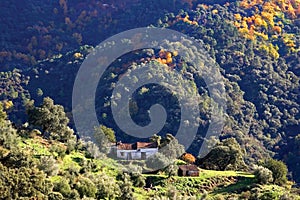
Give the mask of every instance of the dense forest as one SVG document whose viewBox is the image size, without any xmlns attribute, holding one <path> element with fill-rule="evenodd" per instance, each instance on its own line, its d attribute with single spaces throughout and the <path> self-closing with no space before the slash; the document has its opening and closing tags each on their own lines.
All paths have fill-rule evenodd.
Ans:
<svg viewBox="0 0 300 200">
<path fill-rule="evenodd" d="M 108 3 L 102 0 L 74 1 L 31 1 L 21 2 L 14 0 L 1 2 L 0 22 L 1 26 L 0 57 L 0 199 L 191 199 L 299 199 L 300 166 L 300 0 L 241 0 L 237 1 L 193 0 L 137 0 L 123 1 L 113 0 Z M 204 138 L 210 123 L 214 101 L 200 71 L 175 50 L 182 48 L 182 44 L 167 40 L 160 44 L 171 49 L 142 49 L 123 55 L 110 64 L 97 86 L 95 108 L 100 126 L 94 129 L 95 142 L 82 141 L 73 119 L 72 100 L 73 87 L 78 70 L 84 61 L 100 42 L 120 32 L 139 27 L 152 27 L 175 30 L 192 38 L 204 48 L 220 72 L 226 95 L 219 98 L 226 103 L 225 120 L 220 137 Z M 193 104 L 199 107 L 198 131 L 191 145 L 185 149 L 175 138 L 180 125 L 180 101 L 168 88 L 153 84 L 145 85 L 133 93 L 129 107 L 131 117 L 136 124 L 144 126 L 150 123 L 149 109 L 155 104 L 160 104 L 168 111 L 165 126 L 150 138 L 141 139 L 145 142 L 150 140 L 158 143 L 161 149 L 168 148 L 154 158 L 139 162 L 138 167 L 135 162 L 116 161 L 108 154 L 107 145 L 120 141 L 131 143 L 137 142 L 136 138 L 125 134 L 115 121 L 111 107 L 115 103 L 111 97 L 117 84 L 127 72 L 143 69 L 146 64 L 162 80 L 176 80 L 176 84 L 189 88 L 191 94 L 198 93 L 199 97 Z M 201 168 L 200 177 L 183 179 L 177 176 L 178 164 L 193 163 Z M 217 144 L 203 157 L 198 157 L 202 142 Z M 144 174 L 145 169 L 150 169 L 154 162 L 159 162 L 166 167 L 153 174 Z M 147 76 L 130 78 L 129 83 L 134 85 L 138 80 L 146 80 Z M 197 56 L 196 51 L 188 50 L 184 53 L 191 58 Z M 176 93 L 185 93 L 179 89 Z"/>
</svg>

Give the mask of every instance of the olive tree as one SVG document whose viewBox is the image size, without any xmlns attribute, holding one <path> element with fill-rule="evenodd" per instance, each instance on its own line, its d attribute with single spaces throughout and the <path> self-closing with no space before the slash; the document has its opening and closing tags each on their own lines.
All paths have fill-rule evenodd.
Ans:
<svg viewBox="0 0 300 200">
<path fill-rule="evenodd" d="M 65 142 L 73 138 L 74 138 L 74 131 L 70 128 L 68 127 L 69 119 L 66 115 L 63 106 L 59 105 L 55 105 L 53 100 L 51 98 L 48 97 L 44 98 L 43 102 L 39 107 L 35 107 L 32 101 L 27 106 L 27 112 L 29 120 L 29 124 L 30 124 L 36 127 L 40 127 L 44 132 L 44 136 L 48 136 L 52 139 L 58 140 L 62 142 Z"/>
</svg>

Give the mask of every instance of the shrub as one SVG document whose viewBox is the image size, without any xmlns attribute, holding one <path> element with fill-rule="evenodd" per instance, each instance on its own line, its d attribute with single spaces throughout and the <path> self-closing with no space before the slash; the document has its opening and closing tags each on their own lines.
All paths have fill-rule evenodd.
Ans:
<svg viewBox="0 0 300 200">
<path fill-rule="evenodd" d="M 17 147 L 17 143 L 18 145 L 19 138 L 17 134 L 17 130 L 13 127 L 11 122 L 8 120 L 6 120 L 6 113 L 1 111 L 1 106 L 0 108 L 0 144 L 4 147 L 8 149 L 18 148 Z"/>
<path fill-rule="evenodd" d="M 50 148 L 50 152 L 53 153 L 57 154 L 57 157 L 64 158 L 64 157 L 66 154 L 66 147 L 62 144 L 54 143 L 56 144 L 53 144 Z"/>
<path fill-rule="evenodd" d="M 88 197 L 92 197 L 95 198 L 96 196 L 97 189 L 94 183 L 89 179 L 85 177 L 80 177 L 78 180 L 78 181 L 75 186 L 76 189 L 79 193 L 81 198 L 85 197 L 84 196 Z"/>
<path fill-rule="evenodd" d="M 98 146 L 94 143 L 92 142 L 88 142 L 86 145 L 86 149 L 85 156 L 88 158 L 100 158 L 104 156 L 100 151 Z"/>
<path fill-rule="evenodd" d="M 175 187 L 173 186 L 172 186 L 168 188 L 166 196 L 170 199 L 174 199 L 174 200 L 178 198 L 177 195 L 178 197 L 179 193 Z"/>
<path fill-rule="evenodd" d="M 93 182 L 96 186 L 97 189 L 96 196 L 97 199 L 114 199 L 120 195 L 120 190 L 119 186 L 114 178 L 109 176 L 104 173 L 101 173 L 101 174 L 94 175 L 96 174 L 91 174 L 88 176 Z"/>
<path fill-rule="evenodd" d="M 273 182 L 273 175 L 272 171 L 269 170 L 269 169 L 262 166 L 259 166 L 255 169 L 254 174 L 256 178 L 258 183 L 263 184 L 267 184 Z"/>
<path fill-rule="evenodd" d="M 215 200 L 225 200 L 224 196 L 220 194 L 217 195 L 211 199 Z"/>
<path fill-rule="evenodd" d="M 257 187 L 253 187 L 255 188 L 252 188 L 250 192 L 251 194 L 251 195 L 250 199 L 253 200 L 251 199 L 255 200 L 258 199 L 260 195 L 262 190 L 260 189 L 262 188 Z"/>
<path fill-rule="evenodd" d="M 259 200 L 279 200 L 279 194 L 275 192 L 271 191 L 268 191 L 264 193 L 259 197 Z"/>
<path fill-rule="evenodd" d="M 42 156 L 39 161 L 38 168 L 39 169 L 43 171 L 49 176 L 53 176 L 57 175 L 57 174 L 59 170 L 59 166 L 56 162 L 56 160 L 52 157 L 54 156 Z"/>
<path fill-rule="evenodd" d="M 48 200 L 63 200 L 64 198 L 62 194 L 58 192 L 51 192 L 48 196 Z"/>
<path fill-rule="evenodd" d="M 146 179 L 142 174 L 137 172 L 134 172 L 130 174 L 131 180 L 133 184 L 133 186 L 138 187 L 144 187 L 146 183 L 145 181 Z"/>
<path fill-rule="evenodd" d="M 240 198 L 243 199 L 247 200 L 250 199 L 251 195 L 251 192 L 249 191 L 244 191 L 246 192 L 242 192 Z"/>
<path fill-rule="evenodd" d="M 66 153 L 70 154 L 73 150 L 75 150 L 77 142 L 76 139 L 76 137 L 75 137 L 72 139 L 68 140 L 66 144 L 67 146 L 67 148 Z"/>
<path fill-rule="evenodd" d="M 34 197 L 38 199 L 45 199 L 45 196 L 49 194 L 52 190 L 52 184 L 46 179 L 45 174 L 37 169 L 25 167 L 13 168 L 8 168 L 0 163 L 0 169 L 1 173 L 0 180 L 0 199 L 18 199 Z"/>
<path fill-rule="evenodd" d="M 165 169 L 165 173 L 169 176 L 167 177 L 176 176 L 178 173 L 178 166 L 173 164 L 171 165 L 170 165 Z"/>
<path fill-rule="evenodd" d="M 65 197 L 69 197 L 71 193 L 71 188 L 68 182 L 69 181 L 63 180 L 62 179 L 56 182 L 54 182 L 54 186 L 53 191 L 58 192 L 64 196 Z"/>
<path fill-rule="evenodd" d="M 283 200 L 292 200 L 295 199 L 288 194 L 284 194 L 278 199 Z"/>
<path fill-rule="evenodd" d="M 118 198 L 118 199 L 123 200 L 129 200 L 133 199 L 133 193 L 132 182 L 130 181 L 130 177 L 127 173 L 123 173 L 125 174 L 121 175 L 121 181 L 119 182 L 119 186 L 121 191 L 121 195 Z"/>
<path fill-rule="evenodd" d="M 145 184 L 145 179 L 146 179 L 142 174 L 142 168 L 141 166 L 130 163 L 130 164 L 125 166 L 127 167 L 123 169 L 123 172 L 129 174 L 132 182 L 135 187 L 141 187 L 145 186 L 146 182 Z"/>
</svg>

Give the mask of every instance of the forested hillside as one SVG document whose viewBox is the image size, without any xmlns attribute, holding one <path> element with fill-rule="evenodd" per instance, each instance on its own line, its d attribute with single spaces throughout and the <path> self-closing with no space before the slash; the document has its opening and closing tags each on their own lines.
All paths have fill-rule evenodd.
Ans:
<svg viewBox="0 0 300 200">
<path fill-rule="evenodd" d="M 298 191 L 290 188 L 299 186 L 300 178 L 300 0 L 247 0 L 233 1 L 171 0 L 160 1 L 154 0 L 108 1 L 97 0 L 81 1 L 27 1 L 22 4 L 15 0 L 1 2 L 0 23 L 1 38 L 0 45 L 0 98 L 1 102 L 0 123 L 0 172 L 6 174 L 7 179 L 0 177 L 0 190 L 9 187 L 11 192 L 1 193 L 0 199 L 17 199 L 21 197 L 37 196 L 42 199 L 45 195 L 52 199 L 72 199 L 88 197 L 94 198 L 125 199 L 148 197 L 153 198 L 165 196 L 176 199 L 192 196 L 196 198 L 217 198 L 234 196 L 238 199 L 283 199 L 284 190 L 289 191 L 286 198 L 295 199 Z M 161 170 L 161 174 L 151 175 L 141 175 L 143 169 L 135 169 L 134 173 L 124 173 L 117 163 L 101 152 L 101 142 L 96 145 L 81 141 L 72 117 L 72 95 L 74 82 L 79 68 L 87 56 L 95 50 L 96 45 L 115 34 L 138 27 L 153 27 L 175 30 L 191 37 L 204 47 L 220 71 L 226 94 L 225 100 L 226 104 L 225 122 L 220 138 L 209 138 L 218 145 L 204 158 L 196 158 L 194 163 L 206 170 L 233 170 L 216 177 L 209 175 L 185 181 L 176 176 L 169 176 L 170 168 Z M 201 96 L 196 104 L 200 108 L 198 132 L 192 144 L 186 151 L 197 157 L 207 130 L 210 124 L 211 106 L 214 102 L 198 68 L 187 61 L 175 51 L 181 44 L 165 40 L 165 45 L 175 48 L 173 52 L 163 49 L 143 49 L 121 56 L 110 65 L 98 83 L 95 102 L 98 121 L 106 129 L 100 129 L 100 133 L 112 134 L 115 141 L 137 142 L 136 138 L 126 135 L 115 122 L 111 107 L 111 97 L 117 83 L 127 72 L 140 69 L 147 63 L 163 81 L 171 77 L 181 85 L 188 86 L 192 92 L 197 92 Z M 138 125 L 145 126 L 150 123 L 149 108 L 155 104 L 161 104 L 166 108 L 168 117 L 165 125 L 161 131 L 155 134 L 156 138 L 167 138 L 175 135 L 179 128 L 180 120 L 179 104 L 172 92 L 158 85 L 152 84 L 140 88 L 133 95 L 130 104 L 130 115 Z M 150 187 L 149 182 L 163 192 L 152 191 L 145 193 L 144 187 Z M 281 177 L 276 177 L 276 170 L 271 166 L 280 166 Z M 196 53 L 191 50 L 185 53 L 194 58 Z M 19 181 L 18 189 L 10 183 Z M 234 170 L 247 172 L 243 176 Z M 180 194 L 186 183 L 188 189 Z M 183 78 L 178 79 L 175 73 L 180 74 Z M 21 182 L 29 183 L 22 187 Z M 141 76 L 136 79 L 147 79 Z M 142 165 L 147 168 L 147 162 Z M 68 181 L 62 181 L 66 176 Z M 176 188 L 171 188 L 173 182 Z M 200 191 L 201 196 L 195 195 Z M 208 183 L 209 189 L 205 188 Z"/>
</svg>

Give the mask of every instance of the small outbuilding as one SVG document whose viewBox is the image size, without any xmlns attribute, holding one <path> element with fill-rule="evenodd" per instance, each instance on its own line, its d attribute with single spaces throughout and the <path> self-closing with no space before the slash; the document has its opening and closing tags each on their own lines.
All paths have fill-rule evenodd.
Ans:
<svg viewBox="0 0 300 200">
<path fill-rule="evenodd" d="M 196 177 L 199 176 L 200 171 L 198 167 L 195 165 L 180 165 L 178 169 L 178 176 L 192 176 Z"/>
</svg>

